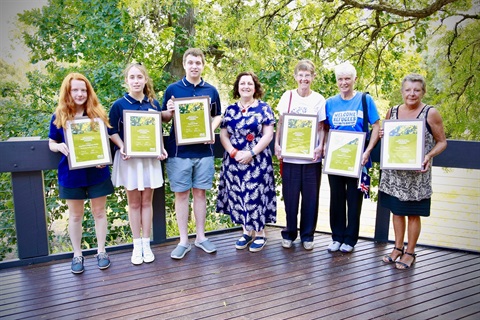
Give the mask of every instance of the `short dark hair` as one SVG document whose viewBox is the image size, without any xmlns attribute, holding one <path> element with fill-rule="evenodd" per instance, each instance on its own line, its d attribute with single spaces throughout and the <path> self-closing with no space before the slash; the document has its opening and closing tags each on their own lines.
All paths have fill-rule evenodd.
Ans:
<svg viewBox="0 0 480 320">
<path fill-rule="evenodd" d="M 241 72 L 236 78 L 233 89 L 233 98 L 236 99 L 240 98 L 239 89 L 239 82 L 242 76 L 251 76 L 254 82 L 255 86 L 255 91 L 253 97 L 256 99 L 263 97 L 264 91 L 258 78 L 256 74 L 252 72 L 248 71 L 244 72 Z"/>
</svg>

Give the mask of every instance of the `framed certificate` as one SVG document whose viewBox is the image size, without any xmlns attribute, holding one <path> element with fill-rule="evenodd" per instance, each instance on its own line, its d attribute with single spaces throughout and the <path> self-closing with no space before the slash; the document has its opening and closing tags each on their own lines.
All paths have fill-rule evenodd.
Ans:
<svg viewBox="0 0 480 320">
<path fill-rule="evenodd" d="M 326 151 L 324 169 L 323 167 L 324 173 L 329 174 L 358 178 L 361 173 L 361 159 L 364 149 L 366 134 L 365 132 L 348 131 L 340 130 L 330 130 L 328 136 Z"/>
<path fill-rule="evenodd" d="M 124 128 L 124 150 L 127 155 L 133 157 L 159 157 L 162 153 L 162 121 L 160 112 L 152 111 L 141 111 L 123 110 Z"/>
<path fill-rule="evenodd" d="M 90 167 L 94 167 L 98 165 L 108 165 L 112 163 L 109 140 L 105 123 L 100 118 L 96 118 L 92 121 L 89 117 L 83 117 L 67 121 L 64 131 L 66 143 L 69 149 L 68 161 L 70 170 Z"/>
<path fill-rule="evenodd" d="M 318 119 L 316 115 L 309 115 L 288 113 L 283 115 L 282 133 L 281 142 L 282 149 L 281 156 L 287 158 L 310 159 L 311 161 L 314 157 L 314 151 L 317 139 L 317 129 Z"/>
<path fill-rule="evenodd" d="M 421 170 L 424 157 L 425 123 L 425 119 L 415 119 L 411 120 L 383 120 L 383 127 L 384 133 L 381 148 L 380 169 L 386 169 L 415 170 Z"/>
<path fill-rule="evenodd" d="M 206 143 L 214 141 L 211 125 L 210 112 L 210 96 L 197 96 L 199 97 L 181 98 L 174 98 L 175 114 L 174 120 L 176 141 L 177 145 L 184 145 L 191 144 Z"/>
</svg>

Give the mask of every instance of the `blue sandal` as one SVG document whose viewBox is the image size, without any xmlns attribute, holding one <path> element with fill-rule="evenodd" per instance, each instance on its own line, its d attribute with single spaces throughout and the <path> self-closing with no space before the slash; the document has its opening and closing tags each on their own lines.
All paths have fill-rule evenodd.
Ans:
<svg viewBox="0 0 480 320">
<path fill-rule="evenodd" d="M 236 243 L 235 247 L 240 250 L 244 249 L 253 241 L 253 237 L 250 236 L 246 234 L 243 234 L 241 238 L 236 241 Z"/>
<path fill-rule="evenodd" d="M 267 242 L 267 238 L 265 237 L 260 237 L 258 235 L 250 246 L 249 249 L 250 252 L 256 252 L 261 251 L 266 244 Z"/>
</svg>

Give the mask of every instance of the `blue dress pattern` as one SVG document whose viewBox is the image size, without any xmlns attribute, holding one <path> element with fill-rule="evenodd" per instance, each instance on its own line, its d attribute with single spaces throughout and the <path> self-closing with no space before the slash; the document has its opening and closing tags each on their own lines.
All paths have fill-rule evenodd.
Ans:
<svg viewBox="0 0 480 320">
<path fill-rule="evenodd" d="M 267 223 L 276 223 L 276 198 L 274 174 L 271 149 L 268 147 L 252 158 L 254 159 L 248 164 L 240 164 L 225 151 L 220 175 L 219 190 L 217 202 L 217 212 L 230 215 L 233 222 L 244 226 L 248 230 L 262 231 Z M 262 137 L 262 125 L 273 125 L 275 121 L 273 113 L 269 105 L 260 100 L 256 107 L 250 107 L 246 113 L 242 113 L 238 104 L 229 105 L 226 110 L 220 128 L 226 128 L 229 135 L 232 146 L 240 151 L 247 151 L 252 150 Z"/>
</svg>

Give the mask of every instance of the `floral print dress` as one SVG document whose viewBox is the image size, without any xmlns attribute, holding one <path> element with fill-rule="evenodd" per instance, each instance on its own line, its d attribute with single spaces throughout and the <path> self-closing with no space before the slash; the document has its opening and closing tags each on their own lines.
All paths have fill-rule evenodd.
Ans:
<svg viewBox="0 0 480 320">
<path fill-rule="evenodd" d="M 217 209 L 219 213 L 229 214 L 234 223 L 244 225 L 247 230 L 261 231 L 267 223 L 276 223 L 276 198 L 274 174 L 271 149 L 268 147 L 254 157 L 250 164 L 240 164 L 235 159 L 230 157 L 228 152 L 224 152 L 219 185 L 219 192 L 217 202 Z M 232 146 L 240 151 L 251 151 L 262 137 L 262 125 L 273 125 L 275 122 L 273 113 L 269 105 L 260 100 L 257 106 L 251 107 L 243 114 L 237 103 L 227 107 L 221 127 L 227 129 Z"/>
</svg>

